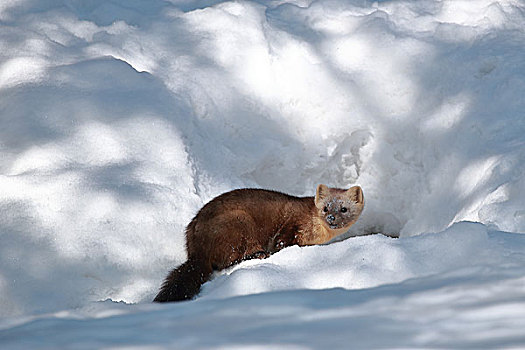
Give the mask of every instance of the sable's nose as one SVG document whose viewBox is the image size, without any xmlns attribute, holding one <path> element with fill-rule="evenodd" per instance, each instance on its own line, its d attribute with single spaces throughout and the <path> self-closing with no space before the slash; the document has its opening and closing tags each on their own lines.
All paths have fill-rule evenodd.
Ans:
<svg viewBox="0 0 525 350">
<path fill-rule="evenodd" d="M 335 220 L 335 217 L 331 214 L 327 216 L 327 220 L 330 224 L 331 223 Z"/>
</svg>

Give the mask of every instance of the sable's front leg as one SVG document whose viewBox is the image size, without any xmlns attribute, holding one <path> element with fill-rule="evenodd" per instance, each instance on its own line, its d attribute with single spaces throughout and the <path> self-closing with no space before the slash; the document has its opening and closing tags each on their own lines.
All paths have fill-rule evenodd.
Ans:
<svg viewBox="0 0 525 350">
<path fill-rule="evenodd" d="M 288 227 L 284 226 L 279 230 L 271 241 L 269 245 L 269 250 L 272 254 L 284 248 L 290 246 L 297 244 L 297 234 L 299 227 L 295 225 Z"/>
</svg>

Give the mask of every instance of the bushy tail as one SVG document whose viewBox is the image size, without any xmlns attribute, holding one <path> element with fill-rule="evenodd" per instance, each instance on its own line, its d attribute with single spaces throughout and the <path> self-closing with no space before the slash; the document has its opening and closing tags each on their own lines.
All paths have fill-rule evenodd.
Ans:
<svg viewBox="0 0 525 350">
<path fill-rule="evenodd" d="M 205 268 L 204 265 L 192 260 L 188 260 L 183 264 L 169 274 L 163 284 L 157 296 L 155 297 L 154 302 L 166 302 L 188 300 L 192 298 L 199 293 L 201 285 L 208 280 L 212 272 L 212 269 Z"/>
</svg>

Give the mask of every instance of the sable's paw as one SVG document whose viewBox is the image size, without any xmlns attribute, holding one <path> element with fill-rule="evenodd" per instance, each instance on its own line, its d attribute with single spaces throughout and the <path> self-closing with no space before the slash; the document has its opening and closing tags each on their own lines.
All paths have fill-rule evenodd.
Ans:
<svg viewBox="0 0 525 350">
<path fill-rule="evenodd" d="M 250 257 L 253 259 L 264 259 L 269 257 L 271 255 L 267 252 L 263 251 L 259 251 L 255 253 Z"/>
</svg>

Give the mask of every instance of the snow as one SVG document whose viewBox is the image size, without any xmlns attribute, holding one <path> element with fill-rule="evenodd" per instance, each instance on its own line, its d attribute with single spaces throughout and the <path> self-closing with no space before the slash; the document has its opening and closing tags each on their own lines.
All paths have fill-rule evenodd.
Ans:
<svg viewBox="0 0 525 350">
<path fill-rule="evenodd" d="M 525 304 L 525 236 L 488 230 L 480 223 L 457 223 L 442 233 L 422 235 L 398 240 L 377 235 L 355 238 L 320 247 L 288 248 L 262 262 L 249 261 L 208 283 L 202 297 L 194 301 L 165 305 L 145 303 L 130 305 L 108 301 L 88 304 L 82 308 L 23 318 L 3 324 L 2 337 L 7 348 L 107 348 L 250 349 L 394 348 L 520 348 L 525 340 L 523 333 Z"/>
<path fill-rule="evenodd" d="M 0 343 L 2 349 L 50 348 L 311 349 L 344 348 L 520 348 L 525 346 L 525 156 L 525 6 L 521 0 L 365 1 L 319 0 L 223 1 L 163 0 L 139 1 L 5 0 L 0 3 Z M 215 275 L 195 301 L 164 305 L 150 303 L 167 272 L 185 260 L 183 229 L 202 205 L 220 193 L 239 187 L 271 188 L 296 195 L 313 195 L 318 183 L 341 187 L 362 186 L 366 209 L 347 235 L 328 245 L 287 248 L 267 259 L 248 261 Z"/>
</svg>

